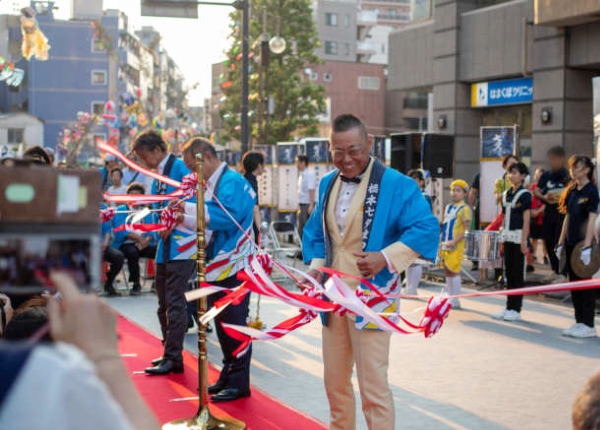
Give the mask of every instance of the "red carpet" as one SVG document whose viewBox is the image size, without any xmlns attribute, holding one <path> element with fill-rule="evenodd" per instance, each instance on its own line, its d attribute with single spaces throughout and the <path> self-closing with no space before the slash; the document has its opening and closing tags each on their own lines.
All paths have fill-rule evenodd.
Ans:
<svg viewBox="0 0 600 430">
<path fill-rule="evenodd" d="M 194 416 L 198 408 L 197 391 L 198 382 L 197 367 L 197 358 L 184 350 L 185 374 L 155 377 L 134 373 L 142 371 L 149 365 L 150 361 L 163 353 L 160 342 L 157 338 L 124 317 L 119 318 L 120 349 L 127 367 L 132 373 L 133 380 L 140 392 L 157 416 L 161 423 Z M 264 392 L 252 386 L 252 396 L 235 402 L 215 404 L 210 409 L 217 415 L 225 414 L 246 422 L 248 430 L 289 430 L 293 429 L 312 430 L 321 430 L 326 429 L 325 425 L 313 418 L 278 401 Z M 211 365 L 209 369 L 209 382 L 214 383 L 218 376 L 218 371 Z M 196 400 L 176 401 L 171 400 L 195 396 Z"/>
</svg>

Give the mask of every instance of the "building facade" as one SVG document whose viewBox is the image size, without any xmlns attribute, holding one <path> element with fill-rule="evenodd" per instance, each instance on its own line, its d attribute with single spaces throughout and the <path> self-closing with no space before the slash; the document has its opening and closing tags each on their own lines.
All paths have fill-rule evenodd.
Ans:
<svg viewBox="0 0 600 430">
<path fill-rule="evenodd" d="M 102 10 L 102 1 L 86 1 L 74 0 L 71 19 L 57 19 L 54 15 L 54 6 L 52 2 L 32 2 L 40 28 L 48 39 L 51 46 L 48 61 L 39 61 L 33 58 L 29 61 L 22 59 L 20 49 L 22 39 L 18 15 L 0 15 L 0 49 L 8 54 L 7 58 L 25 71 L 25 80 L 18 88 L 9 88 L 0 83 L 0 112 L 24 111 L 44 121 L 43 145 L 55 146 L 62 130 L 76 121 L 78 112 L 87 112 L 98 115 L 104 114 L 107 101 L 114 101 L 118 110 L 126 100 L 137 99 L 150 119 L 171 108 L 186 108 L 186 94 L 183 75 L 174 62 L 157 42 L 145 44 L 133 31 L 125 14 L 116 10 Z M 113 112 L 121 118 L 121 137 L 127 141 L 127 120 L 122 111 Z M 100 125 L 94 131 L 100 138 L 107 138 L 108 128 Z M 148 34 L 156 37 L 156 30 L 146 28 Z"/>
<path fill-rule="evenodd" d="M 351 62 L 330 61 L 323 64 L 311 67 L 311 79 L 317 83 L 324 86 L 328 111 L 321 117 L 321 136 L 328 136 L 331 130 L 331 120 L 341 114 L 352 113 L 358 116 L 364 121 L 369 133 L 376 135 L 385 134 L 384 124 L 385 120 L 385 74 L 383 65 Z"/>
<path fill-rule="evenodd" d="M 353 61 L 378 64 L 387 64 L 388 58 L 388 36 L 393 30 L 401 28 L 409 22 L 411 9 L 410 0 L 319 0 L 314 3 L 314 18 L 321 44 L 318 54 L 324 61 Z"/>
<path fill-rule="evenodd" d="M 600 73 L 600 50 L 594 42 L 600 38 L 599 6 L 597 1 L 577 1 L 577 5 L 556 0 L 433 0 L 430 15 L 390 35 L 389 93 L 433 92 L 433 118 L 429 118 L 436 132 L 448 133 L 455 136 L 455 175 L 470 179 L 479 168 L 480 149 L 480 126 L 519 126 L 521 155 L 536 165 L 544 163 L 546 150 L 553 145 L 563 145 L 569 154 L 580 153 L 591 155 L 593 149 L 592 130 L 592 78 Z"/>
</svg>

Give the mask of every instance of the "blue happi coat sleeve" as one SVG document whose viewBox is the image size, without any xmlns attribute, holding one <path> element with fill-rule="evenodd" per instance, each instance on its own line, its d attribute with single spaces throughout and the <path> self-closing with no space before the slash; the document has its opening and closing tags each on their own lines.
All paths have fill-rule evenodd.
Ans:
<svg viewBox="0 0 600 430">
<path fill-rule="evenodd" d="M 388 225 L 388 231 L 393 230 L 396 236 L 395 240 L 404 244 L 416 252 L 424 259 L 433 260 L 436 256 L 439 243 L 439 221 L 432 213 L 429 205 L 423 196 L 415 181 L 406 176 L 388 169 L 385 174 L 393 174 L 393 181 L 384 181 L 385 187 L 379 197 L 382 200 L 378 203 L 390 205 L 389 220 L 392 224 L 384 222 L 379 224 L 376 218 L 375 225 Z"/>
<path fill-rule="evenodd" d="M 248 220 L 252 221 L 252 215 L 256 200 L 256 194 L 249 183 L 240 175 L 228 169 L 223 175 L 218 191 L 218 198 L 221 203 L 229 214 L 246 230 L 249 226 Z M 233 225 L 231 218 L 213 199 L 205 202 L 209 217 L 208 228 L 213 231 L 226 230 L 231 230 Z"/>
<path fill-rule="evenodd" d="M 327 191 L 335 175 L 333 171 L 321 179 L 318 192 L 318 198 L 316 202 L 315 207 L 306 224 L 302 233 L 302 253 L 305 264 L 309 264 L 313 259 L 326 257 L 325 242 L 325 235 L 323 229 L 323 213 L 327 196 Z"/>
</svg>

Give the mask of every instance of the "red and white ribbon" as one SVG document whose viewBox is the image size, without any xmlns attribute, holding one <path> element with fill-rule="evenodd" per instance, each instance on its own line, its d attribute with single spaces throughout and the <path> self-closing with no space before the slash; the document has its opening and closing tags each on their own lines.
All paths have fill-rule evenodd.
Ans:
<svg viewBox="0 0 600 430">
<path fill-rule="evenodd" d="M 181 183 L 168 177 L 157 173 L 145 168 L 134 162 L 130 160 L 117 149 L 103 142 L 99 142 L 97 145 L 100 150 L 108 153 L 113 155 L 120 160 L 126 165 L 136 171 L 153 178 L 157 180 L 175 188 L 180 188 Z"/>
</svg>

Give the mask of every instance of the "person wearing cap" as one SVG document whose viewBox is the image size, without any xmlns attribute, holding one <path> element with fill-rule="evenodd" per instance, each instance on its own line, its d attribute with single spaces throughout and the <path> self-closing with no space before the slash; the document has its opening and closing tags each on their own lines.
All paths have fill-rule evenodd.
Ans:
<svg viewBox="0 0 600 430">
<path fill-rule="evenodd" d="M 455 179 L 450 186 L 450 195 L 453 203 L 447 205 L 445 209 L 441 235 L 441 256 L 445 272 L 447 288 L 450 296 L 455 296 L 460 294 L 461 290 L 461 281 L 460 272 L 465 250 L 465 236 L 470 227 L 472 216 L 470 207 L 464 201 L 468 193 L 469 189 L 467 182 L 461 179 Z M 452 297 L 451 302 L 453 308 L 460 309 L 460 302 L 458 298 Z"/>
<path fill-rule="evenodd" d="M 595 223 L 599 206 L 599 192 L 593 182 L 594 170 L 594 164 L 589 157 L 581 155 L 574 155 L 569 160 L 569 165 L 572 181 L 559 200 L 558 209 L 565 216 L 560 236 L 556 250 L 556 254 L 559 258 L 564 248 L 565 254 L 565 269 L 570 282 L 588 278 L 578 274 L 572 260 L 576 245 L 583 241 L 583 249 L 578 257 L 583 266 L 589 266 L 592 258 L 592 242 L 594 238 Z M 597 333 L 594 325 L 596 289 L 587 290 L 571 291 L 573 305 L 575 313 L 575 324 L 563 331 L 563 335 L 578 338 L 596 337 Z"/>
<path fill-rule="evenodd" d="M 320 180 L 315 207 L 304 229 L 302 250 L 304 261 L 311 264 L 309 275 L 319 282 L 324 282 L 324 275 L 318 268 L 327 267 L 370 281 L 382 294 L 397 296 L 400 288 L 400 274 L 418 258 L 434 260 L 437 251 L 440 226 L 415 181 L 371 157 L 372 139 L 362 121 L 353 114 L 339 115 L 333 122 L 330 147 L 335 169 Z M 322 345 L 324 368 L 324 381 L 330 408 L 330 430 L 347 430 L 356 428 L 355 396 L 351 380 L 355 363 L 365 421 L 370 430 L 395 429 L 394 399 L 388 381 L 389 352 L 391 335 L 360 317 L 325 314 L 323 318 Z M 369 305 L 375 313 L 398 313 L 398 301 L 390 296 L 389 300 L 370 300 Z M 369 290 L 364 283 L 351 279 L 344 279 L 350 288 L 363 290 L 367 295 Z"/>
</svg>

